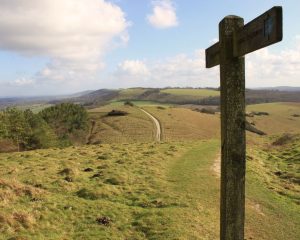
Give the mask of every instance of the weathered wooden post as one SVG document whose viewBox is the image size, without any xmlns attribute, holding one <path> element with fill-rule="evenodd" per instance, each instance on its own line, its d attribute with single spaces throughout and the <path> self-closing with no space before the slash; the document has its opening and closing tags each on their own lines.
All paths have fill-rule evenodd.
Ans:
<svg viewBox="0 0 300 240">
<path fill-rule="evenodd" d="M 227 16 L 219 23 L 219 35 L 220 41 L 206 50 L 206 67 L 209 68 L 220 64 L 221 107 L 221 157 L 221 199 L 220 240 L 244 240 L 245 199 L 246 140 L 245 137 L 245 68 L 244 55 L 282 40 L 282 7 L 274 7 L 244 26 L 244 20 L 237 16 Z"/>
<path fill-rule="evenodd" d="M 245 70 L 244 57 L 233 57 L 233 51 L 235 47 L 234 39 L 234 32 L 244 25 L 243 19 L 235 16 L 228 16 L 221 21 L 219 26 L 220 42 L 220 62 L 221 108 L 221 141 L 222 145 L 221 156 L 222 154 L 221 169 L 222 173 L 221 178 L 221 236 L 227 236 L 220 239 L 243 239 L 244 233 L 245 183 L 245 154 L 246 149 L 245 138 Z"/>
</svg>

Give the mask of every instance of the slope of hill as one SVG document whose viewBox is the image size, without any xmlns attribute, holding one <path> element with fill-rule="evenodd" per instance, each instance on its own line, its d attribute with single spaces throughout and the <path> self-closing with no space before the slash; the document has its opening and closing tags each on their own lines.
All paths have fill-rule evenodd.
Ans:
<svg viewBox="0 0 300 240">
<path fill-rule="evenodd" d="M 275 91 L 273 90 L 277 91 L 275 90 L 279 91 L 294 92 L 300 92 L 300 87 L 296 87 L 284 86 L 280 86 L 276 87 L 272 87 L 258 88 L 256 89 L 265 90 L 272 90 Z"/>
<path fill-rule="evenodd" d="M 148 142 L 153 140 L 155 135 L 155 129 L 151 120 L 146 114 L 142 112 L 139 108 L 121 105 L 117 106 L 113 105 L 107 105 L 105 106 L 89 110 L 90 120 L 92 123 L 92 128 L 90 129 L 90 133 L 87 140 L 88 144 L 101 143 L 121 143 L 144 142 Z M 126 112 L 127 114 L 123 116 L 107 116 L 110 111 L 115 110 Z"/>
<path fill-rule="evenodd" d="M 167 141 L 186 140 L 194 140 L 207 139 L 218 138 L 220 129 L 219 124 L 220 116 L 216 114 L 217 115 L 206 114 L 190 110 L 185 108 L 175 107 L 164 107 L 146 106 L 142 107 L 155 116 L 160 122 L 162 126 L 162 132 L 163 140 Z"/>
<path fill-rule="evenodd" d="M 298 115 L 300 116 L 300 103 L 270 103 L 266 104 L 260 104 L 250 105 L 246 108 L 248 112 L 254 111 L 259 112 L 265 112 L 269 115 L 256 116 L 248 118 L 250 122 L 254 123 L 257 128 L 262 130 L 269 135 L 279 135 L 285 133 L 300 133 L 300 117 L 297 117 Z"/>
<path fill-rule="evenodd" d="M 177 104 L 187 104 L 210 105 L 218 106 L 220 104 L 219 91 L 218 89 L 208 88 L 161 88 L 163 89 L 155 88 L 130 88 L 128 89 L 101 89 L 94 91 L 86 91 L 71 95 L 66 96 L 40 97 L 32 98 L 34 97 L 26 98 L 0 98 L 0 108 L 4 108 L 10 106 L 20 106 L 25 105 L 27 106 L 41 104 L 54 104 L 64 102 L 71 102 L 78 103 L 91 108 L 98 106 L 104 105 L 111 102 L 131 100 L 132 101 L 153 101 L 158 103 Z M 246 100 L 247 104 L 275 102 L 300 102 L 300 98 L 299 91 L 294 91 L 296 88 L 278 88 L 281 90 L 263 89 L 246 89 Z"/>
<path fill-rule="evenodd" d="M 140 101 L 138 106 L 124 106 L 123 102 L 113 100 L 110 104 L 89 110 L 91 125 L 90 133 L 86 140 L 91 145 L 13 153 L 0 153 L 0 239 L 21 239 L 25 240 L 46 239 L 156 239 L 219 239 L 219 180 L 218 173 L 220 145 L 219 138 L 220 115 L 203 113 L 185 108 Z M 247 132 L 246 218 L 245 239 L 279 240 L 283 239 L 298 240 L 300 235 L 299 175 L 300 133 L 300 103 L 267 103 L 247 106 L 247 112 L 254 112 L 252 117 L 248 117 L 248 121 L 268 134 L 264 137 Z M 163 142 L 158 143 L 153 141 L 155 128 L 149 117 L 138 108 L 144 108 L 158 119 L 162 125 Z M 134 90 L 126 90 L 122 96 L 139 95 L 146 95 L 148 91 Z M 115 116 L 108 115 L 113 110 L 123 111 L 124 115 Z"/>
<path fill-rule="evenodd" d="M 26 240 L 45 239 L 154 239 L 219 239 L 219 179 L 214 174 L 212 166 L 219 149 L 219 141 L 188 141 L 188 142 L 97 145 L 33 151 L 24 153 L 0 154 L 0 193 L 1 203 L 0 224 L 1 239 L 22 239 Z M 251 154 L 252 160 L 248 162 L 247 178 L 246 239 L 277 240 L 285 239 L 296 240 L 299 236 L 299 206 L 283 195 L 278 194 L 265 179 L 268 179 L 267 168 L 262 164 L 258 166 L 260 160 Z"/>
<path fill-rule="evenodd" d="M 159 103 L 182 104 L 189 104 L 212 105 L 219 105 L 220 101 L 219 96 L 220 92 L 216 89 L 203 89 L 181 88 L 169 88 L 161 89 L 155 88 L 151 89 L 139 88 L 130 88 L 132 89 L 110 90 L 99 90 L 77 98 L 72 99 L 70 100 L 80 102 L 84 104 L 91 105 L 104 104 L 105 102 L 114 101 L 136 100 L 145 101 L 154 101 Z M 247 104 L 277 102 L 300 102 L 300 95 L 296 92 L 290 91 L 256 90 L 246 89 L 246 100 Z"/>
<path fill-rule="evenodd" d="M 155 130 L 152 120 L 138 108 L 143 108 L 158 119 L 162 128 L 162 137 L 163 141 L 196 140 L 218 138 L 220 133 L 220 115 L 203 113 L 191 109 L 178 106 L 161 105 L 152 103 L 139 101 L 135 107 L 125 106 L 120 102 L 115 102 L 111 104 L 97 108 L 89 110 L 90 120 L 95 123 L 91 131 L 89 143 L 110 143 L 123 142 L 150 141 L 154 139 Z M 300 117 L 295 117 L 300 115 L 300 103 L 269 103 L 263 104 L 250 105 L 246 108 L 248 112 L 265 112 L 269 115 L 264 115 L 249 117 L 247 119 L 253 126 L 267 134 L 266 138 L 273 136 L 279 136 L 284 133 L 300 134 Z M 106 116 L 111 110 L 118 110 L 127 112 L 127 116 Z M 249 142 L 254 141 L 263 141 L 264 137 L 260 137 L 253 133 L 247 132 Z"/>
</svg>

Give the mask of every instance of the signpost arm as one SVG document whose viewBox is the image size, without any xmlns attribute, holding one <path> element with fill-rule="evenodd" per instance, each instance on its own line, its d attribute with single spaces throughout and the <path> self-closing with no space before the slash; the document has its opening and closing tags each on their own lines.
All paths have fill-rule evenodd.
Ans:
<svg viewBox="0 0 300 240">
<path fill-rule="evenodd" d="M 244 240 L 244 227 L 245 205 L 245 157 L 246 153 L 245 134 L 245 66 L 244 57 L 233 57 L 235 47 L 234 35 L 237 30 L 243 27 L 244 23 L 242 18 L 235 16 L 227 16 L 219 23 L 220 53 L 221 97 L 221 140 L 222 148 L 221 171 L 221 221 L 220 236 L 221 240 Z"/>
</svg>

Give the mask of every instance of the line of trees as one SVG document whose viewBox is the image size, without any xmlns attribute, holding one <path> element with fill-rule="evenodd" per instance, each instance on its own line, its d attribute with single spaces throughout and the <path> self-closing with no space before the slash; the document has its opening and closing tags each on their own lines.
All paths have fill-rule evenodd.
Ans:
<svg viewBox="0 0 300 240">
<path fill-rule="evenodd" d="M 0 112 L 0 139 L 12 141 L 16 146 L 18 151 L 23 150 L 29 150 L 43 148 L 66 146 L 71 145 L 73 136 L 81 137 L 81 135 L 84 135 L 88 128 L 88 116 L 86 111 L 82 106 L 70 103 L 63 103 L 45 109 L 35 115 L 30 109 L 23 111 L 16 108 L 8 108 Z"/>
</svg>

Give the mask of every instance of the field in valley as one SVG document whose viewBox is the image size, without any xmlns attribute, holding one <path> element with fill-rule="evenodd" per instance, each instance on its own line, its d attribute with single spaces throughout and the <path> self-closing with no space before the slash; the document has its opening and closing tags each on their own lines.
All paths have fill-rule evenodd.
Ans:
<svg viewBox="0 0 300 240">
<path fill-rule="evenodd" d="M 220 92 L 215 90 L 205 89 L 177 89 L 171 88 L 173 89 L 164 89 L 159 92 L 163 93 L 167 93 L 172 95 L 187 96 L 193 96 L 202 98 L 206 97 L 210 97 L 219 96 L 220 94 Z"/>
<path fill-rule="evenodd" d="M 178 106 L 155 104 L 151 102 L 134 102 L 135 106 L 124 106 L 123 102 L 115 102 L 108 105 L 88 110 L 92 127 L 87 138 L 88 145 L 61 149 L 57 148 L 16 153 L 0 153 L 0 207 L 0 239 L 165 239 L 219 239 L 219 155 L 220 151 L 219 132 L 220 115 L 202 113 Z M 260 136 L 253 133 L 247 133 L 246 221 L 246 239 L 299 239 L 300 212 L 300 190 L 299 186 L 300 132 L 300 103 L 273 103 L 248 106 L 247 111 L 268 112 L 269 115 L 255 115 L 247 119 L 268 135 Z M 157 118 L 161 125 L 163 142 L 154 142 L 155 129 L 153 121 L 138 108 L 142 108 Z M 113 110 L 126 111 L 126 116 L 106 116 Z"/>
</svg>

